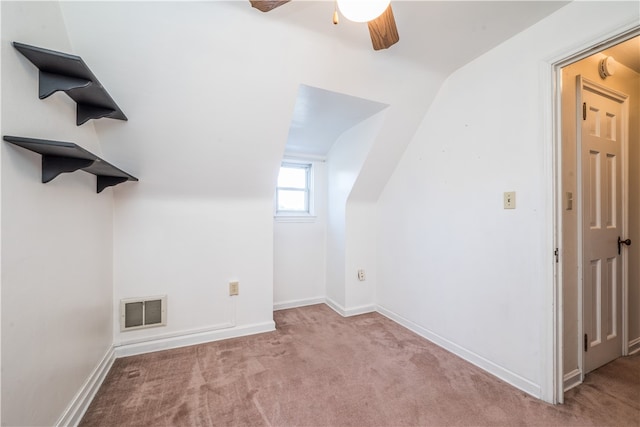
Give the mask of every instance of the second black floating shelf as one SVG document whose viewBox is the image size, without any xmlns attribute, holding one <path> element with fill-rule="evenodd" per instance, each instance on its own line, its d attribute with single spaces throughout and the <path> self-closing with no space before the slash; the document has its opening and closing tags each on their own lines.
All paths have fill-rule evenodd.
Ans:
<svg viewBox="0 0 640 427">
<path fill-rule="evenodd" d="M 74 143 L 69 142 L 46 140 L 13 136 L 3 136 L 5 141 L 42 155 L 42 182 L 47 183 L 62 173 L 81 170 L 97 176 L 97 194 L 109 187 L 128 181 L 139 181 L 135 177 L 114 166 Z"/>
<path fill-rule="evenodd" d="M 122 120 L 128 119 L 84 62 L 81 57 L 25 44 L 17 42 L 13 42 L 14 47 L 39 69 L 39 98 L 44 99 L 57 91 L 63 91 L 77 103 L 77 113 L 76 124 L 79 126 L 89 120 L 103 117 Z"/>
</svg>

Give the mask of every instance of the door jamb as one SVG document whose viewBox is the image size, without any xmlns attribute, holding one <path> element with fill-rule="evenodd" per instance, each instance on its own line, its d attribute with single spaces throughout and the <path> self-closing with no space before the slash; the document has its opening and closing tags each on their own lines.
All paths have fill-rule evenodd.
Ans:
<svg viewBox="0 0 640 427">
<path fill-rule="evenodd" d="M 551 148 L 552 200 L 553 236 L 552 240 L 556 256 L 554 267 L 552 295 L 553 303 L 552 323 L 553 327 L 552 352 L 552 376 L 553 390 L 552 403 L 564 403 L 563 334 L 564 328 L 562 295 L 563 291 L 562 274 L 562 206 L 562 122 L 561 118 L 562 82 L 562 68 L 593 55 L 621 42 L 640 35 L 640 25 L 634 24 L 588 42 L 549 61 L 551 74 L 550 79 L 552 93 L 550 98 L 552 119 L 551 134 L 552 132 Z M 628 318 L 626 313 L 628 300 L 626 296 L 627 286 L 625 278 L 623 285 L 623 343 L 628 348 L 627 324 Z M 582 380 L 582 356 L 579 361 Z M 580 303 L 579 314 L 580 318 L 582 309 Z M 579 329 L 583 328 L 581 319 Z M 625 173 L 629 170 L 626 166 Z"/>
</svg>

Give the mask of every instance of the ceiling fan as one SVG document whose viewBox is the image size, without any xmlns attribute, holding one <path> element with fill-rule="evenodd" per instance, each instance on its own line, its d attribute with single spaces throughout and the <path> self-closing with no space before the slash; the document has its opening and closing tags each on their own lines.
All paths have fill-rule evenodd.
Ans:
<svg viewBox="0 0 640 427">
<path fill-rule="evenodd" d="M 386 49 L 399 41 L 399 37 L 391 5 L 388 1 L 382 0 L 382 7 L 387 7 L 380 13 L 374 11 L 374 17 L 366 18 L 362 19 L 351 15 L 351 11 L 348 7 L 349 2 L 337 0 L 337 4 L 345 18 L 358 22 L 367 22 L 372 43 L 374 50 Z M 263 12 L 268 12 L 290 1 L 291 0 L 250 0 L 251 5 L 255 8 Z M 352 2 L 356 7 L 365 5 L 368 3 L 381 3 L 378 1 L 366 2 L 362 0 L 356 0 Z M 334 13 L 333 23 L 338 24 L 337 9 Z"/>
</svg>

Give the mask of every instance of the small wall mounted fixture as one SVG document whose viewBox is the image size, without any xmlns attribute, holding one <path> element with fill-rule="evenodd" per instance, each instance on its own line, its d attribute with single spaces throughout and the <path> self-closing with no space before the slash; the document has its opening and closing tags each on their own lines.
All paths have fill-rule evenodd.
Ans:
<svg viewBox="0 0 640 427">
<path fill-rule="evenodd" d="M 599 62 L 598 68 L 599 74 L 602 79 L 606 79 L 606 77 L 613 76 L 615 72 L 616 62 L 614 58 L 610 56 L 607 56 L 602 59 Z"/>
</svg>

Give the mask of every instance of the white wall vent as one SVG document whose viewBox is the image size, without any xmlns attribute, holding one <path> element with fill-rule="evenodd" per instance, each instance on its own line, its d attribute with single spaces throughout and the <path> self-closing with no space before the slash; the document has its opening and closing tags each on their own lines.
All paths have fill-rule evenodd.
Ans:
<svg viewBox="0 0 640 427">
<path fill-rule="evenodd" d="M 166 325 L 167 299 L 166 295 L 164 296 L 122 299 L 120 302 L 120 321 L 121 331 L 126 331 Z"/>
</svg>

